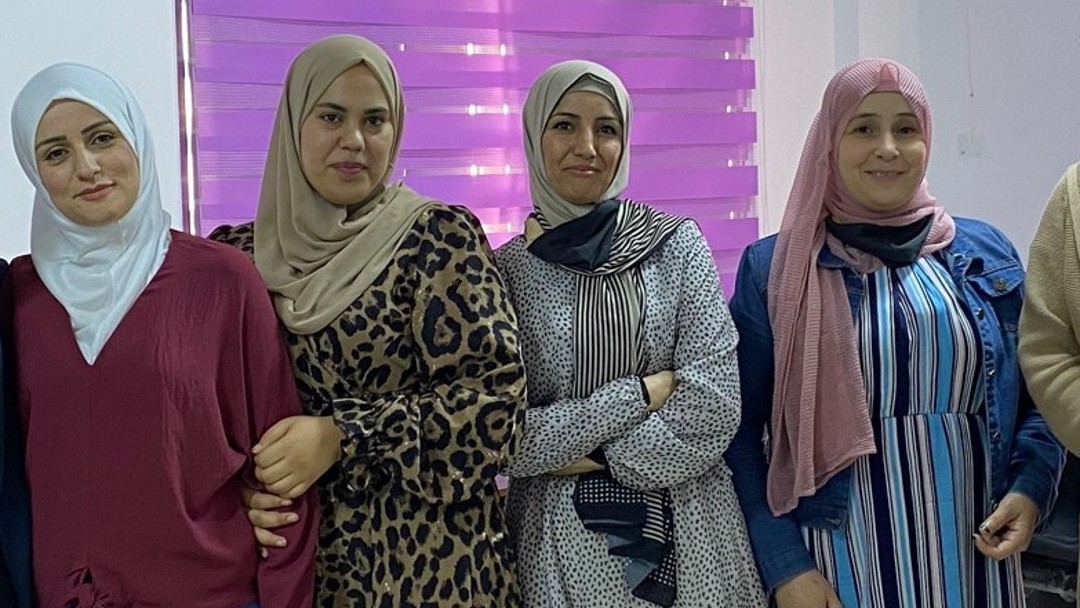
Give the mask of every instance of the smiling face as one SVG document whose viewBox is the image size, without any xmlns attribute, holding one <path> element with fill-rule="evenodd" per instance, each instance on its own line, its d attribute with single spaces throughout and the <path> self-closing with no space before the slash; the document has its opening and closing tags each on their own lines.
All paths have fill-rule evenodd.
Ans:
<svg viewBox="0 0 1080 608">
<path fill-rule="evenodd" d="M 844 129 L 836 153 L 836 167 L 842 183 L 848 193 L 867 209 L 879 212 L 887 212 L 900 208 L 911 200 L 924 177 L 927 155 L 927 147 L 922 127 L 917 117 L 903 96 L 895 91 L 868 94 L 856 109 Z"/>
<path fill-rule="evenodd" d="M 129 212 L 138 196 L 140 179 L 138 160 L 132 148 L 114 124 L 98 110 L 82 102 L 71 100 L 60 100 L 53 103 L 40 120 L 35 136 L 35 157 L 40 178 L 54 206 L 68 219 L 83 226 L 102 226 L 119 220 Z"/>
<path fill-rule="evenodd" d="M 608 99 L 594 92 L 576 91 L 564 95 L 548 120 L 541 139 L 542 153 L 547 180 L 556 193 L 571 204 L 584 205 L 598 202 L 612 182 L 623 151 L 623 126 L 616 110 Z"/>
<path fill-rule="evenodd" d="M 361 64 L 347 70 L 337 77 L 321 96 L 301 126 L 299 147 L 302 170 L 310 185 L 325 199 L 334 205 L 345 206 L 362 202 L 370 196 L 381 183 L 389 165 L 395 130 L 386 94 L 374 72 L 365 65 Z"/>
</svg>

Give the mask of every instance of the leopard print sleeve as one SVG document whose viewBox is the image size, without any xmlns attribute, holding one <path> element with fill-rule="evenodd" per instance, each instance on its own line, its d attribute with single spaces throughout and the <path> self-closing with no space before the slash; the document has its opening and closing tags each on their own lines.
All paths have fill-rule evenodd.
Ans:
<svg viewBox="0 0 1080 608">
<path fill-rule="evenodd" d="M 253 261 L 254 251 L 254 231 L 252 222 L 238 225 L 221 225 L 217 227 L 206 237 L 207 239 L 229 245 L 239 250 Z"/>
<path fill-rule="evenodd" d="M 525 373 L 519 352 L 516 316 L 478 220 L 462 207 L 439 207 L 430 212 L 408 270 L 413 303 L 409 321 L 415 345 L 412 366 L 420 381 L 410 388 L 359 402 L 355 399 L 340 399 L 333 402 L 333 417 L 346 436 L 342 472 L 349 483 L 367 485 L 372 468 L 399 479 L 404 490 L 433 503 L 459 502 L 482 493 L 516 449 L 521 435 L 525 409 Z"/>
</svg>

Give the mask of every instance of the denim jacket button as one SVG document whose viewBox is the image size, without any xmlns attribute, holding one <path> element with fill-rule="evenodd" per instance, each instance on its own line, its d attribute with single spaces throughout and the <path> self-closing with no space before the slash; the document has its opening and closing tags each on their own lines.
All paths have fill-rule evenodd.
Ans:
<svg viewBox="0 0 1080 608">
<path fill-rule="evenodd" d="M 996 430 L 995 430 L 991 432 L 990 437 L 992 442 L 996 443 L 1000 442 L 1001 438 L 1002 437 L 1000 432 Z"/>
<path fill-rule="evenodd" d="M 984 309 L 980 307 L 975 310 L 976 318 L 980 319 L 984 318 L 985 314 L 985 313 Z"/>
<path fill-rule="evenodd" d="M 993 378 L 996 374 L 996 370 L 992 368 L 987 371 L 987 375 L 989 378 Z"/>
<path fill-rule="evenodd" d="M 994 287 L 999 291 L 1004 291 L 1007 285 L 1007 284 L 1004 278 L 998 278 L 994 283 Z"/>
</svg>

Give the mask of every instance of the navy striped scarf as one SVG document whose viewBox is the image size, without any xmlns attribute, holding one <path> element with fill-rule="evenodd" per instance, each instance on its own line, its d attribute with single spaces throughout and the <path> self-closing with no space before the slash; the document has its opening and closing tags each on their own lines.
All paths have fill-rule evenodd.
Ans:
<svg viewBox="0 0 1080 608">
<path fill-rule="evenodd" d="M 613 199 L 599 204 L 591 213 L 551 229 L 541 216 L 537 218 L 547 230 L 528 247 L 531 253 L 576 274 L 577 306 L 574 317 L 574 373 L 573 398 L 586 398 L 602 384 L 625 376 L 641 376 L 646 372 L 643 344 L 646 293 L 640 264 L 665 243 L 686 219 L 665 215 L 641 204 Z M 642 491 L 623 486 L 607 470 L 580 475 L 577 481 L 573 498 L 576 510 L 585 528 L 605 535 L 609 555 L 627 558 L 626 579 L 633 596 L 669 608 L 676 598 L 676 562 L 674 521 L 669 490 L 665 489 Z M 606 465 L 602 448 L 598 448 L 589 458 Z"/>
</svg>

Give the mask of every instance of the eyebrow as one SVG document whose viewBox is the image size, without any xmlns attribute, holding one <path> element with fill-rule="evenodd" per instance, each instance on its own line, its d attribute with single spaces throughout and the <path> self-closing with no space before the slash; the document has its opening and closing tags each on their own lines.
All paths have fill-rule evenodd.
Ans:
<svg viewBox="0 0 1080 608">
<path fill-rule="evenodd" d="M 57 136 L 50 138 L 46 139 L 39 142 L 35 145 L 35 150 L 39 149 L 44 146 L 56 142 L 66 141 L 66 136 Z"/>
<path fill-rule="evenodd" d="M 316 105 L 315 108 L 323 107 L 344 113 L 348 113 L 348 109 L 341 105 L 330 102 L 323 102 Z M 389 108 L 381 106 L 364 111 L 364 115 L 383 114 L 389 114 Z"/>
<path fill-rule="evenodd" d="M 101 127 L 107 125 L 112 125 L 112 122 L 108 120 L 104 120 L 93 124 L 81 130 L 80 133 L 84 135 Z"/>
<path fill-rule="evenodd" d="M 80 131 L 83 136 L 103 126 L 114 124 L 109 120 L 103 120 L 88 126 Z M 50 138 L 38 142 L 35 146 L 35 150 L 52 143 L 65 141 L 67 136 L 57 136 Z"/>
<path fill-rule="evenodd" d="M 552 114 L 549 120 L 558 117 L 566 117 L 576 119 L 582 119 L 579 115 L 569 112 L 562 111 L 564 112 L 556 112 Z M 620 118 L 613 115 L 604 115 L 597 118 L 598 121 L 606 121 L 621 122 Z"/>
<path fill-rule="evenodd" d="M 865 113 L 852 116 L 851 120 L 854 120 L 864 118 L 880 118 L 880 114 L 874 113 Z M 908 117 L 917 119 L 918 118 L 914 113 L 908 112 L 904 112 L 896 115 L 899 117 Z"/>
</svg>

